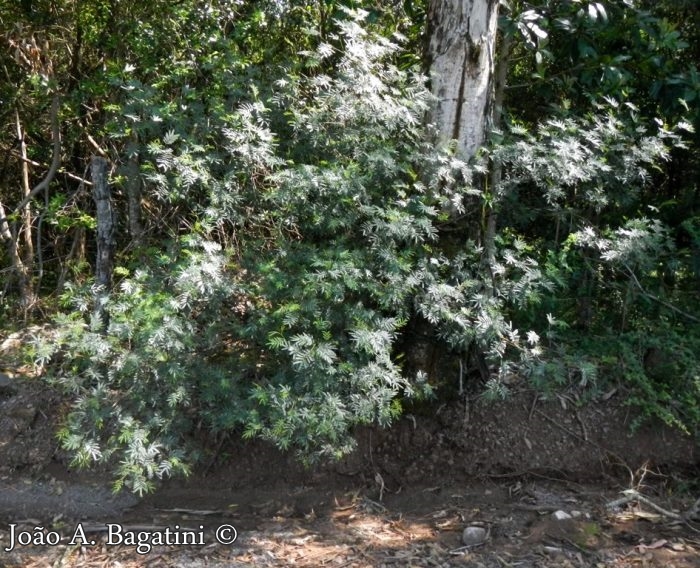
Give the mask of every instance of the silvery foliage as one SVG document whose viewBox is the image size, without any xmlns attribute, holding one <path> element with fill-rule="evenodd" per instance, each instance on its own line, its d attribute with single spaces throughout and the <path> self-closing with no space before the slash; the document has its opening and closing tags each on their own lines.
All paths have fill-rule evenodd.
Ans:
<svg viewBox="0 0 700 568">
<path fill-rule="evenodd" d="M 214 432 L 238 431 L 298 450 L 304 458 L 339 457 L 352 449 L 351 429 L 358 424 L 389 424 L 400 412 L 400 398 L 431 392 L 424 372 L 409 378 L 397 361 L 396 344 L 407 321 L 416 314 L 428 321 L 451 348 L 462 353 L 474 345 L 485 354 L 492 373 L 491 392 L 502 394 L 509 379 L 542 355 L 538 333 L 514 328 L 510 311 L 535 304 L 549 285 L 527 244 L 517 237 L 499 240 L 494 264 L 485 267 L 483 249 L 468 240 L 460 250 L 442 251 L 438 227 L 447 210 L 459 216 L 482 193 L 475 180 L 484 174 L 484 161 L 470 166 L 435 144 L 423 121 L 432 99 L 423 77 L 392 64 L 399 44 L 365 31 L 362 12 L 349 12 L 336 37 L 306 55 L 306 72 L 289 70 L 266 97 L 253 85 L 247 101 L 229 99 L 208 117 L 190 116 L 186 107 L 150 121 L 143 170 L 149 195 L 164 211 L 173 206 L 183 217 L 182 233 L 135 271 L 123 269 L 105 307 L 110 318 L 107 332 L 92 314 L 92 291 L 69 286 L 65 297 L 75 311 L 58 319 L 59 335 L 55 343 L 37 345 L 37 363 L 53 363 L 53 380 L 74 398 L 61 435 L 64 446 L 75 453 L 77 463 L 117 461 L 116 482 L 141 493 L 152 488 L 154 479 L 173 472 L 186 473 L 194 453 L 184 445 L 185 436 L 197 423 Z M 620 151 L 630 140 L 619 134 L 614 120 L 598 119 L 584 128 L 572 122 L 547 123 L 535 137 L 493 149 L 493 159 L 505 165 L 503 182 L 496 190 L 494 205 L 524 182 L 540 186 L 554 209 L 581 192 L 588 201 L 605 206 L 607 179 L 626 187 L 642 176 L 642 165 L 664 155 L 654 136 L 641 140 L 632 154 Z M 615 167 L 603 157 L 619 146 Z"/>
</svg>

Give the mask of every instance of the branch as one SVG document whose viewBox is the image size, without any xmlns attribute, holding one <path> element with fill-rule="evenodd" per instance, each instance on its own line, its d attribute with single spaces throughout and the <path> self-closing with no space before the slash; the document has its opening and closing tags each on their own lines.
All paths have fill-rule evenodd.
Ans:
<svg viewBox="0 0 700 568">
<path fill-rule="evenodd" d="M 646 291 L 641 284 L 634 273 L 625 262 L 623 265 L 636 285 L 644 296 L 652 300 L 657 302 L 671 310 L 697 323 L 700 323 L 700 319 L 693 315 L 683 311 L 671 304 Z"/>
<path fill-rule="evenodd" d="M 646 504 L 659 513 L 673 519 L 680 519 L 683 517 L 677 513 L 667 510 L 661 507 L 635 490 L 633 489 L 627 489 L 622 492 L 624 497 L 610 502 L 606 504 L 606 508 L 612 509 L 632 501 L 638 501 Z"/>
<path fill-rule="evenodd" d="M 86 179 L 61 168 L 57 172 L 81 183 L 92 187 L 92 182 Z M 45 164 L 42 164 L 34 160 L 24 157 L 20 155 L 15 151 L 9 152 L 15 157 L 21 161 L 29 164 L 36 167 L 45 167 Z"/>
<path fill-rule="evenodd" d="M 52 161 L 49 170 L 43 180 L 32 189 L 25 197 L 14 209 L 11 214 L 15 214 L 22 210 L 36 195 L 47 189 L 59 168 L 60 162 L 61 147 L 59 118 L 58 115 L 60 99 L 58 94 L 55 94 L 52 101 L 51 112 L 52 133 L 53 143 L 53 152 Z M 4 214 L 0 219 L 0 226 L 8 221 Z"/>
<path fill-rule="evenodd" d="M 87 139 L 90 143 L 95 149 L 98 153 L 100 155 L 105 158 L 109 158 L 105 150 L 104 151 L 90 134 L 86 134 Z"/>
</svg>

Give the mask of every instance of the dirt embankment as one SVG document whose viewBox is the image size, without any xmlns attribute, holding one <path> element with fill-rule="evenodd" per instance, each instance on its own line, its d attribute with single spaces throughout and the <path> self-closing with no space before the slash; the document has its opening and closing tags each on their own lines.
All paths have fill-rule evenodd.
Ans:
<svg viewBox="0 0 700 568">
<path fill-rule="evenodd" d="M 593 481 L 609 476 L 632 479 L 639 470 L 689 471 L 699 464 L 697 441 L 665 427 L 647 425 L 632 433 L 629 426 L 632 415 L 622 399 L 617 397 L 580 407 L 574 400 L 560 396 L 546 402 L 533 392 L 520 392 L 505 401 L 488 402 L 478 398 L 439 407 L 419 415 L 407 415 L 390 430 L 371 428 L 359 430 L 357 451 L 339 463 L 319 468 L 313 472 L 304 469 L 289 455 L 283 455 L 265 444 L 234 442 L 218 450 L 220 455 L 212 455 L 210 466 L 223 467 L 230 473 L 231 484 L 243 486 L 274 484 L 281 479 L 288 484 L 304 485 L 310 478 L 347 477 L 355 476 L 372 486 L 378 472 L 388 489 L 424 483 L 429 479 L 436 483 L 503 475 L 508 476 L 547 475 L 579 481 Z M 50 510 L 72 514 L 81 501 L 68 489 L 38 484 L 17 484 L 17 476 L 37 476 L 49 466 L 63 468 L 67 467 L 67 456 L 59 450 L 54 434 L 60 401 L 40 380 L 2 374 L 0 378 L 0 482 L 15 485 L 0 498 L 0 514 L 15 510 L 33 517 Z M 109 501 L 104 496 L 94 495 L 91 502 L 100 503 L 95 513 Z M 44 505 L 37 495 L 45 495 Z"/>
<path fill-rule="evenodd" d="M 631 432 L 629 426 L 634 416 L 621 394 L 583 407 L 571 395 L 546 400 L 526 389 L 505 401 L 490 403 L 478 397 L 408 414 L 390 430 L 367 428 L 357 431 L 357 451 L 339 463 L 306 470 L 292 458 L 263 443 L 234 441 L 209 448 L 209 463 L 189 480 L 170 480 L 158 492 L 140 501 L 130 494 L 112 495 L 107 475 L 78 475 L 69 469 L 67 456 L 59 450 L 54 434 L 62 402 L 41 380 L 0 372 L 0 550 L 11 525 L 30 532 L 39 524 L 58 533 L 83 522 L 96 533 L 94 547 L 22 547 L 5 556 L 0 551 L 0 566 L 83 566 L 114 565 L 215 566 L 322 566 L 472 566 L 497 567 L 673 566 L 684 568 L 700 565 L 700 526 L 686 514 L 697 497 L 698 445 L 696 440 L 656 424 Z M 230 522 L 241 532 L 235 548 L 211 543 L 203 548 L 155 547 L 146 559 L 129 546 L 113 546 L 105 540 L 104 523 L 116 523 L 156 534 L 165 527 L 202 526 L 205 532 Z M 635 500 L 611 510 L 604 506 L 629 487 L 645 491 L 678 518 L 644 510 L 644 502 Z M 470 525 L 488 536 L 474 548 L 464 547 L 461 534 Z M 571 517 L 559 522 L 550 514 L 563 512 Z"/>
</svg>

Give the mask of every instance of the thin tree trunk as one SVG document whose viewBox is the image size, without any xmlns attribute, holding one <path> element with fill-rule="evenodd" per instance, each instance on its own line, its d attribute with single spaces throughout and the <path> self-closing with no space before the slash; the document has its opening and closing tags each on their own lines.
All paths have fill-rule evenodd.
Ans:
<svg viewBox="0 0 700 568">
<path fill-rule="evenodd" d="M 53 143 L 53 151 L 52 162 L 46 175 L 35 187 L 29 190 L 28 169 L 29 160 L 26 153 L 21 125 L 18 113 L 16 117 L 17 134 L 22 144 L 21 149 L 23 198 L 17 206 L 11 210 L 10 215 L 19 214 L 23 221 L 22 228 L 11 227 L 4 208 L 0 203 L 0 240 L 8 240 L 8 251 L 14 272 L 17 274 L 21 303 L 26 321 L 35 303 L 35 293 L 31 278 L 34 259 L 34 249 L 32 241 L 32 218 L 28 207 L 32 199 L 43 192 L 48 192 L 49 186 L 59 168 L 61 156 L 61 146 L 59 116 L 60 104 L 60 98 L 57 93 L 53 96 L 50 114 Z M 20 247 L 20 239 L 24 236 L 25 248 Z"/>
<path fill-rule="evenodd" d="M 495 277 L 493 268 L 495 264 L 496 246 L 495 242 L 497 229 L 497 203 L 500 197 L 496 194 L 502 178 L 502 163 L 492 160 L 491 165 L 489 191 L 491 195 L 485 202 L 486 214 L 486 221 L 483 240 L 484 248 L 484 260 L 491 275 L 492 293 L 495 294 Z M 503 38 L 498 55 L 495 72 L 495 85 L 491 121 L 493 128 L 497 129 L 501 127 L 502 113 L 508 67 L 512 42 L 512 36 L 506 34 Z"/>
<path fill-rule="evenodd" d="M 137 246 L 141 244 L 143 229 L 141 221 L 141 204 L 142 186 L 140 170 L 140 162 L 138 148 L 138 141 L 135 136 L 128 150 L 129 156 L 125 167 L 126 183 L 126 187 L 128 198 L 128 210 L 129 232 L 134 244 Z"/>
<path fill-rule="evenodd" d="M 7 248 L 11 263 L 12 268 L 17 277 L 20 296 L 20 304 L 24 312 L 25 321 L 27 318 L 33 301 L 33 291 L 31 285 L 30 273 L 22 260 L 19 248 L 19 238 L 15 231 L 10 226 L 7 220 L 5 209 L 0 201 L 0 240 L 7 241 Z"/>
<path fill-rule="evenodd" d="M 56 293 L 58 294 L 62 292 L 69 270 L 73 264 L 78 264 L 85 259 L 86 253 L 86 239 L 85 228 L 81 226 L 76 227 L 71 248 L 66 258 L 63 260 L 56 287 Z"/>
<path fill-rule="evenodd" d="M 18 110 L 15 110 L 16 128 L 17 137 L 20 145 L 22 180 L 22 197 L 25 198 L 30 194 L 31 190 L 29 178 L 29 166 L 27 156 L 27 146 L 22 127 Z M 32 235 L 32 217 L 29 202 L 21 211 L 23 220 L 22 234 L 24 239 L 24 264 L 31 267 L 34 255 Z"/>
<path fill-rule="evenodd" d="M 107 174 L 107 160 L 98 156 L 93 156 L 91 164 L 91 170 L 93 186 L 93 197 L 96 204 L 97 235 L 96 282 L 95 315 L 101 318 L 104 331 L 108 328 L 109 318 L 105 305 L 106 300 L 111 289 L 111 284 L 116 244 L 116 217 L 111 198 L 111 190 L 108 183 Z"/>
<path fill-rule="evenodd" d="M 17 257 L 16 269 L 19 277 L 20 303 L 24 310 L 26 320 L 35 302 L 35 299 L 31 275 L 33 271 L 34 251 L 32 229 L 33 221 L 30 204 L 28 201 L 20 212 L 22 221 L 21 228 L 14 244 Z M 16 134 L 20 146 L 22 181 L 22 196 L 24 202 L 31 192 L 29 176 L 29 166 L 27 158 L 27 146 L 18 110 L 15 108 Z M 18 243 L 21 239 L 23 246 Z"/>
</svg>

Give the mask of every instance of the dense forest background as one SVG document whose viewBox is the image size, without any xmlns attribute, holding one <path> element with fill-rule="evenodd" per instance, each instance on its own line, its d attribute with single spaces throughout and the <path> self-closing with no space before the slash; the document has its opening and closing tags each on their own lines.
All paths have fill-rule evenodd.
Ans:
<svg viewBox="0 0 700 568">
<path fill-rule="evenodd" d="M 487 126 L 476 150 L 466 150 L 463 136 L 451 142 L 435 121 L 442 105 L 436 66 L 434 14 L 451 1 L 162 0 L 0 0 L 0 326 L 9 330 L 37 322 L 52 324 L 28 349 L 28 356 L 66 399 L 60 439 L 79 464 L 114 463 L 116 484 L 143 493 L 163 474 L 187 472 L 200 456 L 191 434 L 265 438 L 309 461 L 342 456 L 353 448 L 352 428 L 364 424 L 389 425 L 403 410 L 476 392 L 498 398 L 523 385 L 547 393 L 574 389 L 582 401 L 621 391 L 642 420 L 655 418 L 694 434 L 700 422 L 700 164 L 697 151 L 700 89 L 700 7 L 697 0 L 541 1 L 472 1 L 498 9 L 488 106 L 467 119 Z M 111 199 L 96 205 L 100 164 L 106 166 Z M 470 43 L 471 62 L 483 67 L 484 53 Z M 98 220 L 114 222 L 98 235 Z"/>
</svg>

